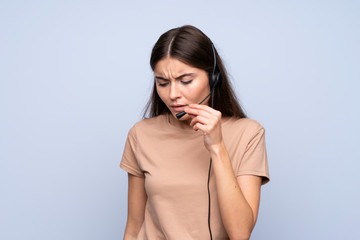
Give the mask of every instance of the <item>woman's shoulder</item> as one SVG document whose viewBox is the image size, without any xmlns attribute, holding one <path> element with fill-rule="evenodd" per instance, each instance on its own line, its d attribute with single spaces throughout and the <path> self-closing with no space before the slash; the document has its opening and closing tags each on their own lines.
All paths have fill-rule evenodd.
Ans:
<svg viewBox="0 0 360 240">
<path fill-rule="evenodd" d="M 227 126 L 226 125 L 232 128 L 236 127 L 237 128 L 250 129 L 257 130 L 265 128 L 257 121 L 253 119 L 249 118 L 237 118 L 231 117 L 224 120 L 225 124 L 223 125 Z"/>
<path fill-rule="evenodd" d="M 224 141 L 229 146 L 247 146 L 249 142 L 250 142 L 257 138 L 261 138 L 265 134 L 265 130 L 263 126 L 257 121 L 253 119 L 247 118 L 231 118 L 222 125 Z"/>
<path fill-rule="evenodd" d="M 260 132 L 265 131 L 264 127 L 257 121 L 253 119 L 249 118 L 236 118 L 230 117 L 232 118 L 225 119 L 223 126 L 223 131 L 229 134 L 236 134 L 243 135 L 243 134 L 247 135 L 252 136 Z"/>
</svg>

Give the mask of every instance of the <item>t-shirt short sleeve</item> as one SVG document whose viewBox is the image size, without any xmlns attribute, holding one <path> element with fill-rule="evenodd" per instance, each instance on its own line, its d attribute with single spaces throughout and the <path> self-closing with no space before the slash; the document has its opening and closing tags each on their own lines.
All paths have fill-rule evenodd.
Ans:
<svg viewBox="0 0 360 240">
<path fill-rule="evenodd" d="M 120 165 L 120 167 L 129 173 L 138 177 L 143 177 L 144 179 L 144 175 L 142 171 L 139 166 L 138 160 L 136 156 L 137 150 L 137 149 L 136 129 L 134 125 L 129 131 L 126 142 L 124 150 L 122 159 Z"/>
<path fill-rule="evenodd" d="M 249 141 L 246 147 L 238 169 L 237 170 L 237 176 L 244 175 L 254 175 L 262 177 L 262 184 L 269 182 L 269 175 L 267 155 L 266 151 L 265 138 L 265 130 L 259 123 L 256 128 Z"/>
</svg>

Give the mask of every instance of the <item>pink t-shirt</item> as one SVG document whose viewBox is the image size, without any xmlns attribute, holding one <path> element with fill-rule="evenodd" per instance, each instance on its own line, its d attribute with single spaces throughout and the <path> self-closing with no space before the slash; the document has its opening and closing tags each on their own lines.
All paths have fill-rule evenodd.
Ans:
<svg viewBox="0 0 360 240">
<path fill-rule="evenodd" d="M 203 134 L 199 131 L 180 129 L 170 124 L 168 113 L 153 118 L 145 119 L 137 123 L 130 129 L 124 151 L 120 167 L 134 176 L 145 178 L 145 187 L 148 198 L 145 209 L 145 218 L 137 239 L 179 239 L 183 240 L 190 239 L 209 239 L 208 222 L 208 203 L 207 182 L 210 154 L 204 145 Z M 252 175 L 261 176 L 265 185 L 269 180 L 268 162 L 266 153 L 264 129 L 257 121 L 246 118 L 238 119 L 230 118 L 222 121 L 222 130 L 224 142 L 231 160 L 235 176 L 246 175 Z M 212 172 L 210 178 L 211 206 L 211 227 L 213 239 L 229 239 L 223 225 L 217 200 L 217 194 L 215 180 Z"/>
</svg>

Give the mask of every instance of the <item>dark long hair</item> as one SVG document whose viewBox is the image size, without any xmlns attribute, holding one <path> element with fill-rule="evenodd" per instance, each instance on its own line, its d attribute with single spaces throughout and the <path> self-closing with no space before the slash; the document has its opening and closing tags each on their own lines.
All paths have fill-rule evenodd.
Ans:
<svg viewBox="0 0 360 240">
<path fill-rule="evenodd" d="M 150 64 L 153 71 L 154 71 L 156 64 L 161 60 L 167 57 L 175 58 L 193 67 L 204 70 L 209 73 L 212 72 L 214 63 L 212 45 L 211 41 L 202 31 L 191 25 L 186 25 L 181 27 L 172 29 L 162 34 L 154 46 L 151 53 Z M 235 94 L 231 86 L 226 70 L 220 57 L 215 48 L 217 66 L 222 75 L 222 83 L 216 87 L 214 91 L 214 108 L 222 113 L 222 116 L 226 116 L 238 118 L 245 118 L 246 116 L 243 110 L 239 104 Z M 170 111 L 158 95 L 156 89 L 155 80 L 154 82 L 152 94 L 145 108 L 144 114 L 143 118 L 150 117 L 154 117 L 164 113 L 170 113 Z"/>
</svg>

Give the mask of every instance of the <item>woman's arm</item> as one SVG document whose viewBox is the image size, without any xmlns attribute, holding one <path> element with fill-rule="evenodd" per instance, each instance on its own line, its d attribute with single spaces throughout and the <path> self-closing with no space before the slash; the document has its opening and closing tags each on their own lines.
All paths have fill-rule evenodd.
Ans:
<svg viewBox="0 0 360 240">
<path fill-rule="evenodd" d="M 144 220 L 145 208 L 147 197 L 145 190 L 144 183 L 145 179 L 128 174 L 128 211 L 127 222 L 125 231 L 124 236 L 124 240 L 129 240 L 136 239 Z"/>
<path fill-rule="evenodd" d="M 256 222 L 258 212 L 260 197 L 261 177 L 254 176 L 250 175 L 240 176 L 236 178 L 226 149 L 223 142 L 218 148 L 211 152 L 211 156 L 213 161 L 213 166 L 218 198 L 221 214 L 224 226 L 231 240 L 240 239 L 249 239 Z"/>
<path fill-rule="evenodd" d="M 257 218 L 260 198 L 261 177 L 249 175 L 236 177 L 233 170 L 231 162 L 222 137 L 221 122 L 221 113 L 207 106 L 203 105 L 192 104 L 184 110 L 193 118 L 190 124 L 194 130 L 201 130 L 204 134 L 204 142 L 206 147 L 209 151 L 213 162 L 213 169 L 216 183 L 217 193 L 222 220 L 225 228 L 231 240 L 244 239 L 249 239 Z"/>
</svg>

